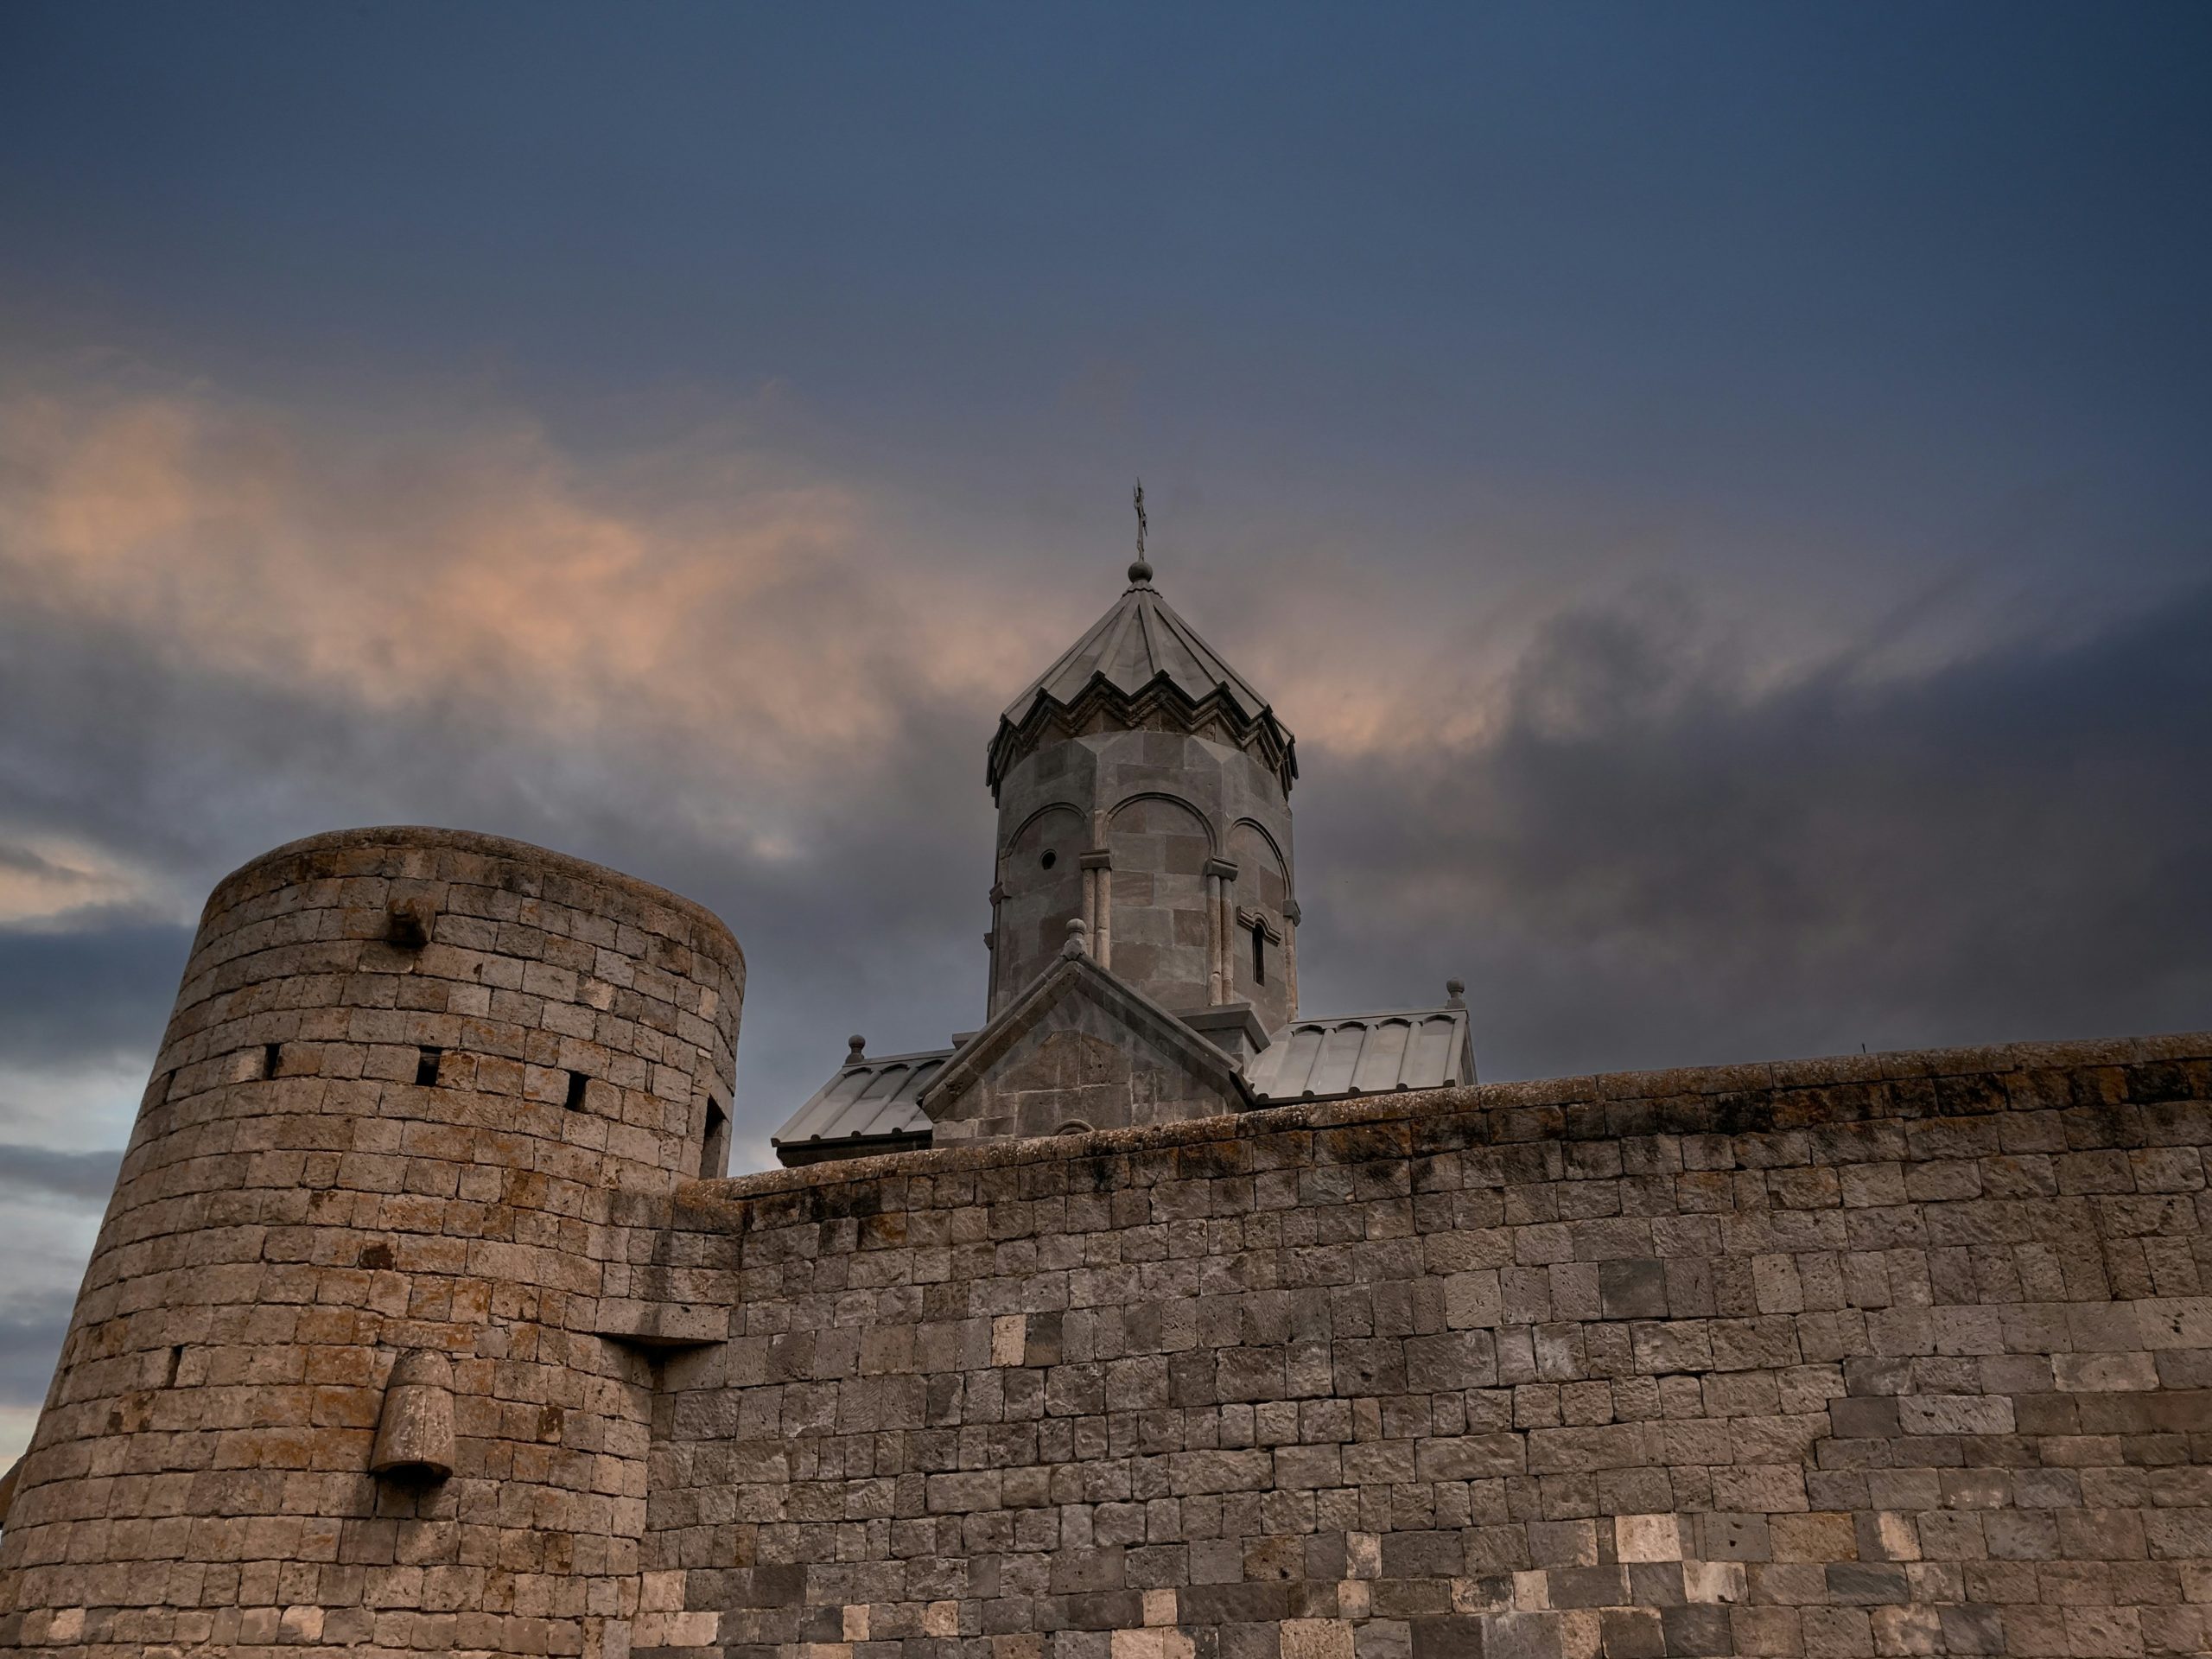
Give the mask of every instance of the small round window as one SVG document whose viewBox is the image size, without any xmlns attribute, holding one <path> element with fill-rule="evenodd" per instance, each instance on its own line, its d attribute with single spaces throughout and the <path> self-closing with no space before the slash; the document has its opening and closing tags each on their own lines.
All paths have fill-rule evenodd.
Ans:
<svg viewBox="0 0 2212 1659">
<path fill-rule="evenodd" d="M 1052 849 L 1047 849 L 1042 854 L 1041 867 L 1048 870 L 1053 868 L 1057 861 L 1057 853 Z"/>
</svg>

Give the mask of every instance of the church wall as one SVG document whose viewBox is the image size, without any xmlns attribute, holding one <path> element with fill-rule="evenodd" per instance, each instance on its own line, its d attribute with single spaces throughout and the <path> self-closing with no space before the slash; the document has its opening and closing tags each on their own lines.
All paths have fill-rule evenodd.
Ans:
<svg viewBox="0 0 2212 1659">
<path fill-rule="evenodd" d="M 1230 859 L 1238 867 L 1233 893 L 1239 929 L 1232 941 L 1231 959 L 1236 998 L 1250 1002 L 1263 1026 L 1279 1032 L 1291 1019 L 1289 949 L 1293 935 L 1287 914 L 1290 898 L 1287 874 L 1274 839 L 1249 819 L 1232 823 L 1228 842 Z M 1255 943 L 1248 918 L 1259 918 L 1262 957 L 1255 962 Z"/>
<path fill-rule="evenodd" d="M 1195 1066 L 1173 1043 L 1135 1040 L 1126 1008 L 1109 1008 L 1092 995 L 1077 989 L 1035 1010 L 1033 1018 L 973 1081 L 953 1096 L 942 1092 L 931 1096 L 934 1144 L 1013 1136 L 1048 1136 L 1081 1130 L 1116 1129 L 1213 1116 L 1235 1109 L 1239 1098 L 1215 1050 L 1213 1067 Z"/>
<path fill-rule="evenodd" d="M 734 1246 L 739 1291 L 728 1344 L 668 1363 L 656 1408 L 639 1654 L 904 1659 L 1583 1659 L 1586 1655 L 2201 1654 L 2212 1638 L 2212 1204 L 2205 1191 L 2212 1034 L 2138 1042 L 1954 1052 L 1480 1087 L 797 1170 L 690 1189 L 683 1225 Z"/>
<path fill-rule="evenodd" d="M 1001 855 L 998 877 L 1003 893 L 994 937 L 994 963 L 998 976 L 991 1003 L 992 1013 L 1013 1000 L 1056 960 L 1066 940 L 1066 922 L 1082 910 L 1084 877 L 1080 860 L 1093 844 L 1087 787 L 1080 808 L 1058 798 L 1034 808 L 1017 825 Z M 1074 781 L 1060 776 L 1047 785 L 1057 792 L 1074 791 Z"/>
<path fill-rule="evenodd" d="M 210 899 L 0 1541 L 0 1648 L 103 1656 L 369 1650 L 612 1656 L 637 1605 L 653 1372 L 642 1352 L 600 1333 L 645 1328 L 636 1314 L 671 1281 L 628 1227 L 702 1167 L 712 1109 L 727 1109 L 744 972 L 735 941 L 707 912 L 643 882 L 518 842 L 434 830 L 346 831 L 284 847 L 237 872 Z M 401 1353 L 442 1354 L 451 1370 L 452 1475 L 441 1484 L 369 1473 L 382 1400 Z"/>
<path fill-rule="evenodd" d="M 1278 779 L 1268 768 L 1234 746 L 1178 731 L 1103 730 L 1045 744 L 1012 768 L 1000 791 L 999 916 L 995 930 L 993 1012 L 1007 1005 L 1050 965 L 1065 941 L 1066 920 L 1082 912 L 1083 887 L 1059 840 L 1049 871 L 1040 864 L 1046 837 L 1077 834 L 1086 852 L 1101 832 L 1113 857 L 1109 941 L 1102 954 L 1116 973 L 1164 1006 L 1180 1011 L 1208 1007 L 1214 919 L 1208 909 L 1207 861 L 1234 856 L 1230 849 L 1257 824 L 1288 855 L 1291 814 Z M 1239 874 L 1239 903 L 1256 903 L 1269 878 Z M 1281 993 L 1258 1002 L 1264 1022 L 1278 1026 L 1287 1014 Z M 1249 962 L 1249 944 L 1241 932 L 1229 941 L 1232 962 Z M 1277 895 L 1273 918 L 1280 930 L 1283 895 Z M 1037 816 L 1063 804 L 1070 812 Z"/>
<path fill-rule="evenodd" d="M 1209 969 L 1212 950 L 1212 919 L 1208 912 L 1208 864 L 1215 855 L 1218 833 L 1196 807 L 1178 798 L 1152 793 L 1127 800 L 1110 816 L 1105 842 L 1113 857 L 1111 967 L 1118 976 L 1170 1009 L 1188 1010 L 1210 1007 Z"/>
</svg>

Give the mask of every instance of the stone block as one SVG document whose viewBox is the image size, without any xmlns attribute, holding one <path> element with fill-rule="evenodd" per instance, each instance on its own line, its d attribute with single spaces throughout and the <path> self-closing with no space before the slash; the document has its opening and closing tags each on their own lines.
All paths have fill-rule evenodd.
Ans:
<svg viewBox="0 0 2212 1659">
<path fill-rule="evenodd" d="M 2056 1388 L 2068 1392 L 2100 1392 L 2156 1389 L 2160 1382 L 2154 1358 L 2149 1352 L 2128 1353 L 2058 1354 L 2051 1357 L 2050 1363 Z"/>
<path fill-rule="evenodd" d="M 1599 1287 L 1603 1316 L 1608 1319 L 1665 1319 L 1669 1311 L 1665 1263 L 1652 1258 L 1630 1258 L 1599 1262 Z"/>
<path fill-rule="evenodd" d="M 1951 1434 L 2003 1435 L 2013 1433 L 2015 1426 L 2012 1402 L 2008 1397 L 1967 1395 L 1903 1395 L 1897 1402 L 1900 1427 L 1909 1435 Z"/>
<path fill-rule="evenodd" d="M 673 1195 L 659 1137 L 723 1058 L 703 983 L 614 929 L 581 957 L 537 896 L 489 888 L 445 905 L 440 924 L 503 911 L 472 950 L 504 966 L 506 1023 L 486 995 L 465 1041 L 412 974 L 286 1039 L 279 1078 L 223 1083 L 214 1046 L 192 1091 L 359 1089 L 214 1125 L 178 1122 L 174 1160 L 248 1182 L 148 1197 L 144 1227 L 86 1293 L 110 1311 L 73 1351 L 67 1411 L 98 1497 L 46 1452 L 0 1543 L 30 1610 L 0 1640 L 214 1652 L 276 1645 L 613 1655 L 630 1637 L 804 1659 L 1440 1659 L 1692 1653 L 2193 1652 L 2204 1645 L 2212 1491 L 2199 1477 L 2212 1383 L 2193 1245 L 2202 1160 L 2138 1158 L 2149 1129 L 2116 1084 L 2076 1108 L 2072 1088 L 2120 1062 L 2038 1058 L 2065 1103 L 2018 1109 L 1960 1058 L 1776 1093 L 1766 1072 L 1678 1073 L 1658 1096 L 1582 1080 L 1161 1125 L 1087 1143 L 945 1141 L 926 1158 L 798 1170 Z M 384 1355 L 454 1329 L 454 1490 L 405 1513 L 356 1514 Z M 493 1061 L 517 1073 L 601 1064 L 582 1109 L 483 1090 Z M 371 1046 L 406 1060 L 435 1033 L 447 1053 L 436 1087 L 367 1077 Z M 491 1102 L 468 1123 L 413 1117 L 448 1096 Z M 608 1159 L 638 1163 L 639 1189 L 601 1190 Z"/>
<path fill-rule="evenodd" d="M 1672 1659 L 1676 1656 L 1721 1656 L 1735 1652 L 1728 1608 L 1718 1605 L 1687 1605 L 1658 1610 L 1667 1655 Z"/>
<path fill-rule="evenodd" d="M 1624 1562 L 1680 1561 L 1685 1553 L 1679 1517 L 1672 1514 L 1658 1515 L 1622 1515 L 1615 1516 L 1613 1523 L 1618 1559 Z"/>
<path fill-rule="evenodd" d="M 1668 1651 L 1660 1612 L 1656 1610 L 1608 1610 L 1600 1615 L 1601 1651 L 1605 1659 L 1663 1659 Z"/>
<path fill-rule="evenodd" d="M 1484 1641 L 1484 1622 L 1480 1617 L 1445 1614 L 1414 1618 L 1410 1622 L 1410 1645 L 1412 1659 L 1486 1659 Z"/>
<path fill-rule="evenodd" d="M 1764 1514 L 1707 1512 L 1696 1515 L 1698 1535 L 1696 1554 L 1710 1560 L 1764 1561 L 1774 1560 L 1769 1516 Z"/>
<path fill-rule="evenodd" d="M 1350 1620 L 1333 1618 L 1293 1618 L 1283 1621 L 1279 1639 L 1281 1659 L 1354 1659 L 1353 1627 Z"/>
</svg>

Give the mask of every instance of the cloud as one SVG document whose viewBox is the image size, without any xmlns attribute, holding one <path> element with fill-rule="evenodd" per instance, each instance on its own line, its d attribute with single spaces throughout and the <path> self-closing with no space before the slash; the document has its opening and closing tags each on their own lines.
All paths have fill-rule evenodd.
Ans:
<svg viewBox="0 0 2212 1659">
<path fill-rule="evenodd" d="M 981 756 L 999 707 L 1110 600 L 1112 584 L 1050 574 L 1020 549 L 785 452 L 771 416 L 745 410 L 627 451 L 564 443 L 512 410 L 427 429 L 103 381 L 0 403 L 0 1185 L 39 1268 L 0 1325 L 0 1390 L 42 1391 L 104 1173 L 87 1124 L 119 1141 L 173 996 L 200 899 L 226 870 L 290 836 L 357 823 L 435 822 L 515 836 L 626 868 L 706 903 L 732 924 L 749 957 L 735 1126 L 742 1163 L 864 1032 L 877 1052 L 938 1043 L 978 1018 L 993 823 Z M 1315 1013 L 1435 1001 L 1448 974 L 1465 976 L 1489 1077 L 2204 1025 L 2212 1000 L 2212 879 L 2200 849 L 2212 808 L 2212 591 L 2175 591 L 2159 609 L 1891 652 L 1891 635 L 1786 641 L 1690 588 L 1522 583 L 1476 606 L 1314 538 L 1243 544 L 1162 579 L 1173 601 L 1264 690 L 1300 735 L 1300 990 Z"/>
<path fill-rule="evenodd" d="M 60 1067 L 127 1052 L 143 1054 L 149 1065 L 175 995 L 191 937 L 189 928 L 124 912 L 73 912 L 69 927 L 0 931 L 0 1052 L 12 1066 Z"/>
<path fill-rule="evenodd" d="M 0 1408 L 36 1407 L 41 1402 L 50 1382 L 74 1303 L 73 1287 L 53 1291 L 0 1307 Z M 12 1460 L 12 1451 L 0 1454 Z"/>
<path fill-rule="evenodd" d="M 1001 602 L 993 629 L 959 626 L 977 613 L 988 573 L 952 578 L 919 569 L 862 492 L 778 455 L 734 417 L 671 444 L 582 461 L 524 416 L 497 412 L 439 431 L 353 429 L 199 393 L 110 390 L 95 384 L 0 403 L 0 466 L 16 484 L 0 503 L 0 584 L 17 613 L 73 632 L 99 631 L 167 666 L 393 717 L 459 716 L 549 737 L 583 752 L 647 728 L 710 774 L 781 781 L 880 755 L 900 734 L 906 700 L 988 696 L 1028 616 Z"/>
<path fill-rule="evenodd" d="M 86 912 L 143 906 L 152 897 L 141 874 L 121 868 L 99 849 L 60 842 L 31 844 L 0 840 L 0 927 L 43 924 L 65 929 L 79 925 Z"/>
<path fill-rule="evenodd" d="M 1877 676 L 1852 649 L 1770 677 L 1690 609 L 1570 611 L 1544 626 L 1508 678 L 1493 729 L 1478 743 L 1317 757 L 1300 830 L 1313 950 L 1301 953 L 1301 985 L 1334 998 L 1357 981 L 1420 998 L 1450 970 L 1469 977 L 1478 1036 L 1496 1076 L 1768 1058 L 1847 1050 L 2196 1028 L 2212 1017 L 2212 873 L 2201 852 L 2212 804 L 2212 588 L 2088 634 L 1996 642 L 1933 669 Z"/>
<path fill-rule="evenodd" d="M 22 1197 L 62 1198 L 79 1207 L 104 1208 L 112 1191 L 120 1160 L 119 1151 L 63 1152 L 43 1147 L 0 1143 L 0 1192 Z"/>
<path fill-rule="evenodd" d="M 626 451 L 577 452 L 511 410 L 448 419 L 448 430 L 315 417 L 186 388 L 88 379 L 0 403 L 0 702 L 24 715 L 0 728 L 0 888 L 19 925 L 0 934 L 0 1048 L 44 1065 L 121 1044 L 152 1052 L 183 955 L 182 922 L 222 871 L 289 836 L 362 822 L 440 822 L 519 836 L 656 878 L 718 909 L 743 938 L 756 974 L 741 1128 L 770 1129 L 842 1048 L 859 1005 L 893 1008 L 924 1041 L 973 1021 L 990 855 L 979 758 L 999 701 L 1081 623 L 1082 595 L 1008 594 L 1000 561 L 950 559 L 868 491 L 780 454 L 751 410 L 721 414 Z M 801 1009 L 834 1009 L 835 1046 Z"/>
<path fill-rule="evenodd" d="M 172 924 L 223 869 L 288 836 L 353 823 L 437 821 L 520 836 L 637 871 L 710 904 L 738 931 L 752 962 L 737 1126 L 758 1142 L 864 1028 L 877 1046 L 930 1043 L 973 1022 L 981 992 L 990 813 L 977 759 L 999 705 L 1109 596 L 1029 580 L 880 486 L 832 476 L 782 448 L 772 411 L 738 410 L 630 451 L 565 446 L 523 415 L 497 410 L 442 431 L 319 419 L 183 388 L 44 389 L 0 410 L 0 460 L 16 480 L 0 550 L 0 697 L 35 716 L 0 734 L 7 835 L 41 931 L 0 934 L 0 982 L 21 999 L 0 1039 L 41 1058 L 154 1039 L 183 946 Z M 2187 853 L 2212 739 L 2187 629 L 2204 620 L 2202 593 L 2122 621 L 1967 640 L 1902 659 L 1880 636 L 1783 648 L 1685 589 L 1516 587 L 1493 604 L 1415 606 L 1363 562 L 1249 545 L 1191 574 L 1175 599 L 1270 691 L 1300 735 L 1301 981 L 1311 1007 L 1431 1000 L 1447 972 L 1468 974 L 1493 1074 L 2190 1022 L 2201 1001 L 2203 882 Z M 147 910 L 67 908 L 79 872 Z"/>
</svg>

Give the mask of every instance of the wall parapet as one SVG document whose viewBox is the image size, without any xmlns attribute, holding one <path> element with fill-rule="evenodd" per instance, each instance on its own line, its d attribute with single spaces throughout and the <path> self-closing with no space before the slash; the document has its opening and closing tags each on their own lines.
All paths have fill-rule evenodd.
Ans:
<svg viewBox="0 0 2212 1659">
<path fill-rule="evenodd" d="M 658 1399 L 635 1654 L 686 1659 L 1565 1659 L 2001 1654 L 2202 1655 L 2212 1642 L 2212 1037 L 2186 1034 L 1497 1084 L 1287 1107 L 1143 1128 L 945 1148 L 683 1187 L 668 1261 L 736 1277 L 728 1341 L 666 1361 Z"/>
<path fill-rule="evenodd" d="M 1950 1047 L 1783 1061 L 1626 1071 L 1471 1085 L 1268 1107 L 1231 1115 L 1135 1128 L 970 1144 L 812 1164 L 689 1185 L 690 1205 L 727 1206 L 797 1192 L 890 1178 L 937 1176 L 1116 1155 L 1137 1155 L 1295 1134 L 1404 1124 L 1408 1150 L 1421 1150 L 1424 1133 L 1443 1133 L 1453 1148 L 1481 1144 L 1808 1131 L 1841 1125 L 2008 1112 L 2100 1111 L 2132 1118 L 2144 1145 L 2189 1130 L 2163 1125 L 2158 1105 L 2212 1097 L 2212 1030 L 2128 1038 Z"/>
</svg>

